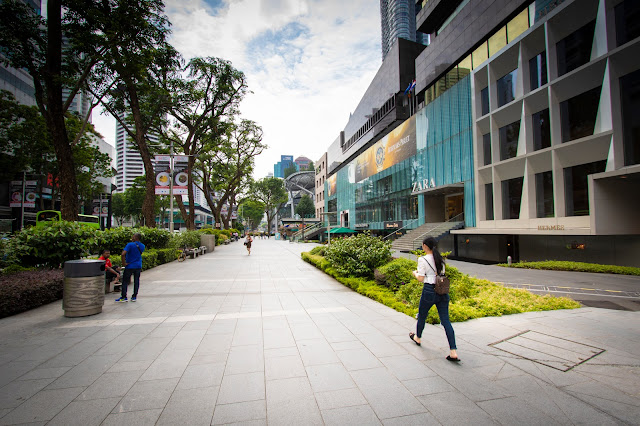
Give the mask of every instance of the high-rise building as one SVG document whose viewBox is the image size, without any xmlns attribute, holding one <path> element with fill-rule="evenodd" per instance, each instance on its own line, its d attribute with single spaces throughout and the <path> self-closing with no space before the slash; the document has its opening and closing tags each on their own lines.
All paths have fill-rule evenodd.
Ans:
<svg viewBox="0 0 640 426">
<path fill-rule="evenodd" d="M 116 125 L 116 150 L 117 154 L 116 163 L 116 180 L 117 192 L 123 192 L 132 186 L 135 178 L 145 174 L 144 165 L 140 154 L 136 147 L 135 142 L 131 140 L 125 128 L 117 120 Z M 157 135 L 149 134 L 148 138 L 151 142 L 157 144 L 159 140 Z M 126 114 L 121 114 L 122 121 L 126 120 Z"/>
<path fill-rule="evenodd" d="M 423 44 L 428 46 L 430 38 L 428 34 L 424 34 L 418 31 L 416 27 L 416 16 L 422 8 L 425 1 L 405 0 L 380 0 L 381 27 L 382 43 L 382 57 L 383 61 L 393 46 L 397 38 L 401 38 Z"/>
<path fill-rule="evenodd" d="M 293 164 L 294 164 L 293 157 L 292 155 L 281 155 L 281 159 L 278 163 L 274 164 L 274 175 L 275 177 L 284 178 L 284 171 Z"/>
</svg>

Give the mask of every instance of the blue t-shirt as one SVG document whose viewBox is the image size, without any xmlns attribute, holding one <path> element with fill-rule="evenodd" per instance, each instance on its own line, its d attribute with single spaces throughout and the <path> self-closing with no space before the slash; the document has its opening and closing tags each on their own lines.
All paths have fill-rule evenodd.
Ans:
<svg viewBox="0 0 640 426">
<path fill-rule="evenodd" d="M 142 269 L 142 259 L 141 254 L 145 249 L 145 245 L 138 241 L 139 242 L 130 242 L 125 246 L 124 251 L 126 252 L 125 259 L 127 263 L 126 269 Z"/>
</svg>

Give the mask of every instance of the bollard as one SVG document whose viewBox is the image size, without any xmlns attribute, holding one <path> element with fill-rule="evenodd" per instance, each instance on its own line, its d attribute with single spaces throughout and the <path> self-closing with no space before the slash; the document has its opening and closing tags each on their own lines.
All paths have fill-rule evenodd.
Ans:
<svg viewBox="0 0 640 426">
<path fill-rule="evenodd" d="M 63 304 L 64 316 L 69 317 L 77 317 L 97 314 L 102 312 L 102 307 L 104 303 L 105 289 L 105 278 L 104 274 L 105 268 L 105 260 L 87 260 L 73 260 L 65 262 L 64 267 Z"/>
<path fill-rule="evenodd" d="M 507 256 L 507 263 L 510 267 L 512 263 L 512 259 L 511 256 Z"/>
</svg>

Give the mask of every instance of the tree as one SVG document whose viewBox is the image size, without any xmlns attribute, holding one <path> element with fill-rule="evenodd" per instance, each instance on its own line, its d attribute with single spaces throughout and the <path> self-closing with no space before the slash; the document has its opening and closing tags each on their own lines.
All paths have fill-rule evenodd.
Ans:
<svg viewBox="0 0 640 426">
<path fill-rule="evenodd" d="M 131 217 L 136 224 L 140 225 L 144 220 L 142 209 L 146 198 L 145 183 L 146 180 L 144 176 L 140 176 L 135 178 L 132 186 L 125 191 L 125 204 L 125 212 L 128 217 Z"/>
<path fill-rule="evenodd" d="M 69 108 L 73 99 L 87 81 L 89 73 L 104 51 L 98 46 L 93 46 L 89 49 L 79 41 L 87 34 L 71 30 L 69 18 L 74 15 L 76 3 L 71 1 L 64 4 L 65 12 L 63 19 L 63 0 L 48 0 L 47 5 L 47 20 L 41 18 L 32 7 L 21 1 L 13 0 L 6 0 L 0 3 L 0 45 L 2 49 L 0 60 L 3 65 L 26 70 L 33 80 L 35 100 L 50 135 L 56 158 L 59 175 L 59 184 L 61 192 L 61 211 L 63 220 L 76 221 L 78 212 L 78 192 L 72 146 L 65 123 L 65 114 Z M 67 98 L 63 97 L 63 91 L 66 87 Z M 63 36 L 65 41 L 63 49 Z"/>
<path fill-rule="evenodd" d="M 295 212 L 302 217 L 302 237 L 304 240 L 304 219 L 309 216 L 315 214 L 315 206 L 311 197 L 307 194 L 303 194 L 296 208 Z"/>
<path fill-rule="evenodd" d="M 94 44 L 104 46 L 102 61 L 96 66 L 90 90 L 97 97 L 102 93 L 107 93 L 107 98 L 101 101 L 105 108 L 121 125 L 140 153 L 145 169 L 145 190 L 141 213 L 145 226 L 155 227 L 155 177 L 151 156 L 154 150 L 149 144 L 149 136 L 153 129 L 158 128 L 161 119 L 168 109 L 170 97 L 160 83 L 164 79 L 179 66 L 180 58 L 176 51 L 167 41 L 169 30 L 169 22 L 164 12 L 164 3 L 160 0 L 140 0 L 132 2 L 127 0 L 92 2 L 91 13 L 85 13 L 82 20 L 78 20 L 78 25 L 94 29 L 92 35 Z"/>
<path fill-rule="evenodd" d="M 310 160 L 308 165 L 305 170 L 310 171 L 315 171 L 315 167 L 313 161 Z"/>
<path fill-rule="evenodd" d="M 260 223 L 264 215 L 265 209 L 264 204 L 260 202 L 255 200 L 247 199 L 241 203 L 239 209 L 241 212 L 241 217 L 247 221 L 249 229 L 255 229 Z"/>
<path fill-rule="evenodd" d="M 111 198 L 112 208 L 112 213 L 116 220 L 117 225 L 121 227 L 124 221 L 128 216 L 127 211 L 125 205 L 126 203 L 125 198 L 126 198 L 124 193 L 113 193 Z"/>
<path fill-rule="evenodd" d="M 271 224 L 275 211 L 280 204 L 286 202 L 288 198 L 287 193 L 285 189 L 283 180 L 275 177 L 267 177 L 258 181 L 252 186 L 251 193 L 252 198 L 264 204 L 264 211 L 267 217 L 267 233 L 270 234 L 271 230 Z"/>
<path fill-rule="evenodd" d="M 202 176 L 202 183 L 201 188 L 216 221 L 222 223 L 227 228 L 236 200 L 236 196 L 249 186 L 256 156 L 263 152 L 266 147 L 262 142 L 262 130 L 255 122 L 248 120 L 241 120 L 240 123 L 228 123 L 227 131 L 219 138 L 210 138 L 205 146 L 205 154 L 201 155 L 196 165 Z M 223 205 L 228 205 L 228 212 L 226 216 L 221 214 Z"/>
<path fill-rule="evenodd" d="M 295 163 L 291 163 L 284 171 L 284 177 L 285 179 L 291 175 L 297 172 L 296 164 Z"/>
<path fill-rule="evenodd" d="M 171 141 L 189 158 L 187 167 L 189 211 L 184 208 L 181 197 L 177 197 L 178 204 L 183 214 L 188 229 L 195 229 L 195 210 L 193 189 L 196 158 L 202 153 L 212 152 L 208 159 L 216 156 L 217 149 L 215 141 L 225 134 L 230 125 L 234 131 L 239 128 L 233 125 L 233 117 L 238 114 L 238 105 L 248 91 L 244 74 L 233 67 L 229 61 L 213 57 L 205 58 L 192 58 L 184 69 L 164 81 L 164 89 L 171 97 L 168 118 L 159 130 L 167 140 Z M 224 144 L 222 144 L 220 157 L 228 157 Z M 215 221 L 220 220 L 219 209 Z"/>
</svg>

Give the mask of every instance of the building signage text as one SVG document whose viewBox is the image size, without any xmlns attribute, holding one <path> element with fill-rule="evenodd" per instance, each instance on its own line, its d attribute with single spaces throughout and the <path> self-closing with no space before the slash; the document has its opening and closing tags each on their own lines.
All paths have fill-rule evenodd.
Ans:
<svg viewBox="0 0 640 426">
<path fill-rule="evenodd" d="M 390 221 L 388 222 L 384 222 L 384 229 L 398 229 L 402 228 L 403 221 Z"/>
<path fill-rule="evenodd" d="M 538 228 L 539 231 L 561 231 L 565 229 L 564 226 L 565 225 L 539 225 Z"/>
<path fill-rule="evenodd" d="M 434 178 L 429 179 L 423 179 L 423 181 L 413 182 L 412 187 L 412 193 L 420 192 L 427 189 L 436 187 Z"/>
</svg>

